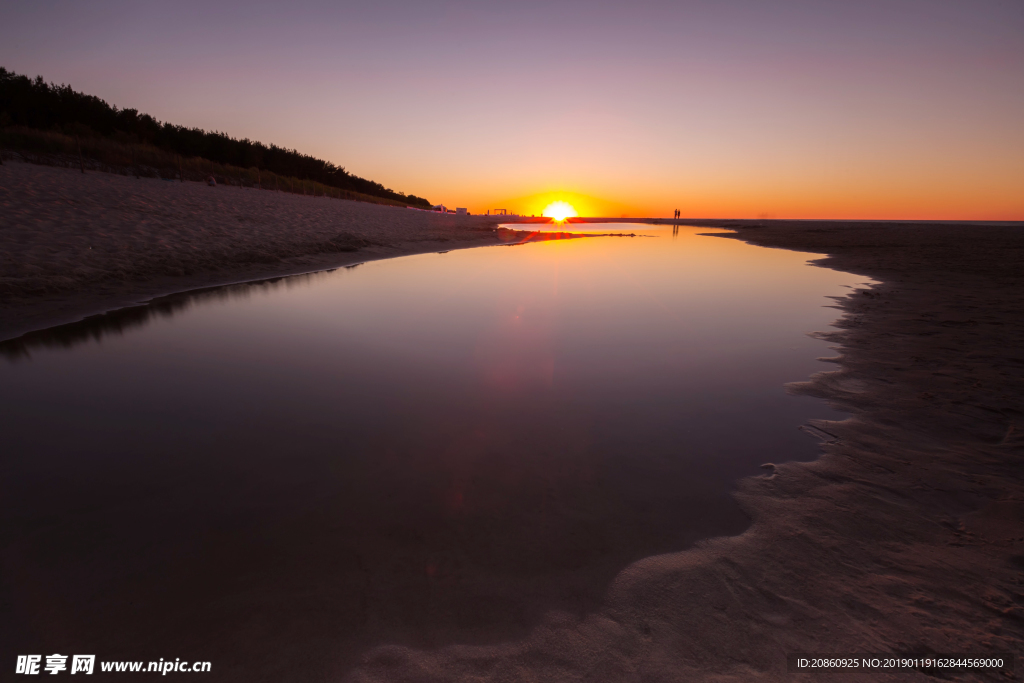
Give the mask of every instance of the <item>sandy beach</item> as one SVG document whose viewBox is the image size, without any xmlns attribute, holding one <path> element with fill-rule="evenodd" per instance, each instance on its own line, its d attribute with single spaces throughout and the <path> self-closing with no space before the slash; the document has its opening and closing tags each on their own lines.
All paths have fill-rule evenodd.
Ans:
<svg viewBox="0 0 1024 683">
<path fill-rule="evenodd" d="M 74 169 L 7 162 L 0 169 L 0 340 L 177 292 L 216 285 L 313 271 L 394 256 L 501 243 L 494 230 L 499 221 L 492 217 L 455 215 L 365 203 L 192 182 L 184 183 L 95 172 L 83 174 Z"/>
<path fill-rule="evenodd" d="M 823 456 L 812 462 L 766 463 L 766 475 L 738 481 L 736 497 L 754 522 L 741 536 L 711 539 L 688 551 L 644 559 L 623 571 L 609 588 L 603 608 L 580 619 L 555 613 L 523 641 L 487 646 L 452 646 L 427 651 L 387 645 L 370 652 L 350 678 L 355 681 L 795 680 L 785 667 L 790 653 L 1018 653 L 1024 638 L 1024 357 L 1024 229 L 1017 225 L 690 220 L 682 223 L 735 229 L 724 237 L 767 247 L 829 255 L 816 265 L 863 275 L 877 282 L 838 300 L 836 329 L 816 333 L 835 345 L 835 370 L 793 380 L 792 392 L 816 396 L 852 416 L 846 421 L 810 424 L 823 439 Z M 450 216 L 353 202 L 100 174 L 82 175 L 67 169 L 6 164 L 0 170 L 0 339 L 177 291 L 322 269 L 398 255 L 501 243 L 494 218 Z M 872 672 L 872 680 L 930 680 L 923 673 Z M 859 673 L 806 678 L 812 680 L 862 680 Z M 979 674 L 964 674 L 963 680 L 993 680 Z"/>
</svg>

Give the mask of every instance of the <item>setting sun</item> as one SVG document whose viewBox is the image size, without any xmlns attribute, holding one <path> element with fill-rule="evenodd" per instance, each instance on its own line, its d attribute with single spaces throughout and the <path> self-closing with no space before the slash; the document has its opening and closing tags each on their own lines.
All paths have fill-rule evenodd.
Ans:
<svg viewBox="0 0 1024 683">
<path fill-rule="evenodd" d="M 549 217 L 559 222 L 563 221 L 570 217 L 579 216 L 573 206 L 563 201 L 557 201 L 548 205 L 544 210 L 542 216 Z"/>
</svg>

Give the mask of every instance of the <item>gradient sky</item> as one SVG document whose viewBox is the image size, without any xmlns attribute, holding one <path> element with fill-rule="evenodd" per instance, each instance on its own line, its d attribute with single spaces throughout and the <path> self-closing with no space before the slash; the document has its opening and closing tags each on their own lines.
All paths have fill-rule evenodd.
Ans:
<svg viewBox="0 0 1024 683">
<path fill-rule="evenodd" d="M 678 207 L 684 216 L 985 219 L 1024 220 L 1024 3 L 1019 0 L 721 0 L 662 2 L 433 2 L 429 0 L 379 0 L 375 2 L 19 2 L 0 0 L 0 66 L 66 84 L 122 107 L 133 107 L 164 120 L 297 148 L 391 187 L 476 212 L 498 207 L 538 214 L 551 199 L 565 198 L 589 215 L 669 215 Z"/>
</svg>

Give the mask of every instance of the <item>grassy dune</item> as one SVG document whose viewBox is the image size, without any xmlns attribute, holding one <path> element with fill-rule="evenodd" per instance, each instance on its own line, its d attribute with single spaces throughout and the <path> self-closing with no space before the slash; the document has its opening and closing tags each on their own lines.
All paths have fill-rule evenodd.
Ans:
<svg viewBox="0 0 1024 683">
<path fill-rule="evenodd" d="M 56 131 L 39 130 L 18 126 L 0 130 L 0 144 L 3 158 L 10 159 L 16 157 L 37 164 L 78 168 L 88 171 L 101 171 L 141 177 L 203 181 L 212 175 L 219 184 L 359 201 L 392 206 L 407 206 L 404 202 L 333 187 L 314 181 L 276 174 L 270 171 L 216 163 L 200 157 L 187 158 L 160 149 L 148 143 L 123 142 L 108 138 L 92 136 L 78 138 Z"/>
</svg>

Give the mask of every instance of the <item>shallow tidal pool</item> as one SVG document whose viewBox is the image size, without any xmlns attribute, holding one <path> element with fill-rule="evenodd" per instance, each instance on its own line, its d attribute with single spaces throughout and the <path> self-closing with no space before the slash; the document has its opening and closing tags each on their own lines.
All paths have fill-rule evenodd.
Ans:
<svg viewBox="0 0 1024 683">
<path fill-rule="evenodd" d="M 591 232 L 634 233 L 633 237 L 591 237 L 409 256 L 321 273 L 173 297 L 154 305 L 6 345 L 0 364 L 0 404 L 4 653 L 95 652 L 99 659 L 183 658 L 212 661 L 215 673 L 240 680 L 304 680 L 343 673 L 369 648 L 386 642 L 428 647 L 516 639 L 554 613 L 579 615 L 596 608 L 614 575 L 639 558 L 685 549 L 704 537 L 740 533 L 749 523 L 731 496 L 737 478 L 762 474 L 761 463 L 815 458 L 819 445 L 796 428 L 811 418 L 843 418 L 819 401 L 787 394 L 784 385 L 830 367 L 815 360 L 831 351 L 807 332 L 826 329 L 840 314 L 828 304 L 864 278 L 808 265 L 814 255 L 754 247 L 702 228 L 618 224 L 584 226 Z"/>
</svg>

